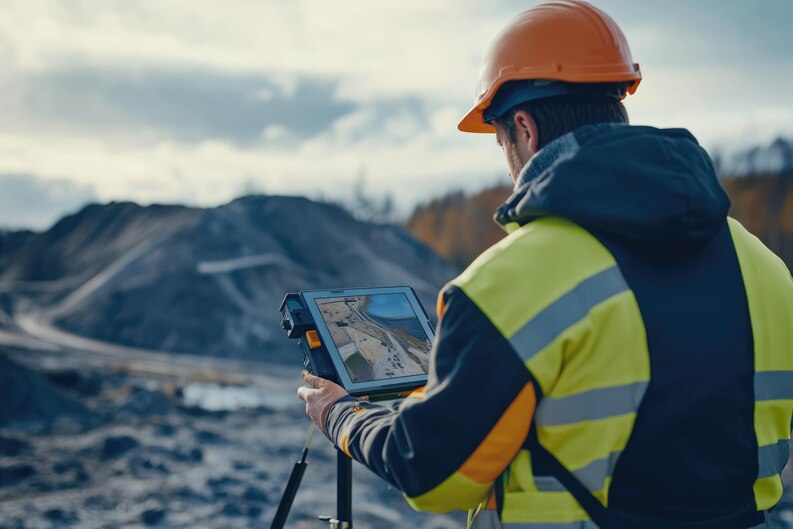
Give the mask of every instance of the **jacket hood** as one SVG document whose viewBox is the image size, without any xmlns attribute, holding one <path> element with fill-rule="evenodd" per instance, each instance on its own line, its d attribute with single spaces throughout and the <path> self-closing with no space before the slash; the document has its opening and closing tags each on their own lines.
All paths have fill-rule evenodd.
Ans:
<svg viewBox="0 0 793 529">
<path fill-rule="evenodd" d="M 565 218 L 589 230 L 659 250 L 682 249 L 701 245 L 713 237 L 725 220 L 730 206 L 729 199 L 718 181 L 711 159 L 690 132 L 684 129 L 657 129 L 652 127 L 609 124 L 584 126 L 555 140 L 538 152 L 522 171 L 512 195 L 496 212 L 495 220 L 506 227 L 514 222 L 522 225 L 544 216 L 556 216 Z"/>
</svg>

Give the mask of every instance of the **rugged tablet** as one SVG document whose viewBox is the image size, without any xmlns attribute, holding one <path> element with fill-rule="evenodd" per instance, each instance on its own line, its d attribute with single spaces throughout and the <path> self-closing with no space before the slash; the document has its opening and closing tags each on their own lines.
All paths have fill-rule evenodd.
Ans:
<svg viewBox="0 0 793 529">
<path fill-rule="evenodd" d="M 312 373 L 340 384 L 352 395 L 368 395 L 372 397 L 385 397 L 414 389 L 426 383 L 430 352 L 434 335 L 432 326 L 414 291 L 409 287 L 379 287 L 307 291 L 287 294 L 280 308 L 283 319 L 282 326 L 290 338 L 298 339 L 305 367 Z"/>
</svg>

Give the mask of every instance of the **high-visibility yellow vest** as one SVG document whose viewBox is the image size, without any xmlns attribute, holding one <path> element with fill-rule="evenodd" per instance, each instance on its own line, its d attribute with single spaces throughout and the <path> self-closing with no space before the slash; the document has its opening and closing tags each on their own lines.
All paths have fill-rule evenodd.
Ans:
<svg viewBox="0 0 793 529">
<path fill-rule="evenodd" d="M 750 234 L 738 223 L 731 219 L 730 226 L 739 260 L 747 295 L 754 341 L 754 386 L 755 398 L 754 423 L 758 446 L 758 474 L 754 489 L 758 510 L 766 510 L 774 506 L 782 496 L 783 488 L 780 474 L 788 460 L 791 428 L 793 413 L 793 315 L 793 281 L 786 266 L 756 238 Z"/>
<path fill-rule="evenodd" d="M 631 438 L 640 408 L 652 376 L 647 334 L 640 306 L 614 255 L 599 239 L 573 223 L 557 218 L 545 217 L 520 227 L 514 224 L 512 234 L 478 258 L 453 284 L 462 289 L 508 340 L 543 392 L 531 427 L 534 446 L 546 451 L 606 510 L 615 469 Z M 776 504 L 782 494 L 781 471 L 787 460 L 793 404 L 793 282 L 786 266 L 732 218 L 729 227 L 746 292 L 754 344 L 754 384 L 754 425 L 757 441 L 757 476 L 753 486 L 756 511 L 764 511 Z M 478 529 L 493 527 L 529 529 L 593 529 L 598 527 L 579 501 L 556 476 L 539 473 L 533 467 L 531 439 L 515 457 L 495 487 L 499 512 L 480 508 L 469 526 Z"/>
</svg>

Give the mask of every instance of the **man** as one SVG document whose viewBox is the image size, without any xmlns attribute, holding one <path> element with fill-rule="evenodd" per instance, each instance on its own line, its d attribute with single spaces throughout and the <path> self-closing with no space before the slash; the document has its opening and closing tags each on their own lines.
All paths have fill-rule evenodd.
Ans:
<svg viewBox="0 0 793 529">
<path fill-rule="evenodd" d="M 439 301 L 439 324 L 426 390 L 407 398 L 396 408 L 355 401 L 332 383 L 307 375 L 310 387 L 298 390 L 310 416 L 337 446 L 400 490 L 415 508 L 441 512 L 469 508 L 471 526 L 531 529 L 635 528 L 648 529 L 741 529 L 766 526 L 767 513 L 783 494 L 780 473 L 787 462 L 793 399 L 793 281 L 785 265 L 727 214 L 729 203 L 706 153 L 686 130 L 630 126 L 621 99 L 636 90 L 641 77 L 622 32 L 608 15 L 579 0 L 543 4 L 521 14 L 500 34 L 483 62 L 476 104 L 458 126 L 465 132 L 494 132 L 505 153 L 516 190 L 495 216 L 510 234 L 486 252 L 444 289 Z"/>
</svg>

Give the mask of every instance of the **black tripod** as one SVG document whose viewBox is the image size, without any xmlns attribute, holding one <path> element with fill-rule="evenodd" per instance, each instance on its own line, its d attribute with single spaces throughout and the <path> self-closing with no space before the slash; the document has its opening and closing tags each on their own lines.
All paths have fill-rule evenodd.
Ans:
<svg viewBox="0 0 793 529">
<path fill-rule="evenodd" d="M 352 529 L 352 460 L 345 454 L 337 448 L 337 514 L 335 518 L 328 516 L 319 516 L 320 519 L 329 523 L 331 529 Z M 283 529 L 293 502 L 298 490 L 307 465 L 306 459 L 315 428 L 312 424 L 303 450 L 299 459 L 294 466 L 272 523 L 270 529 Z"/>
</svg>

